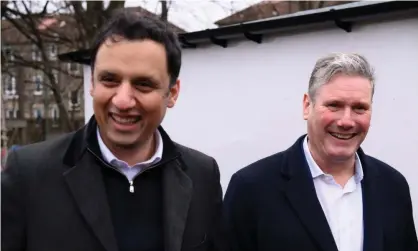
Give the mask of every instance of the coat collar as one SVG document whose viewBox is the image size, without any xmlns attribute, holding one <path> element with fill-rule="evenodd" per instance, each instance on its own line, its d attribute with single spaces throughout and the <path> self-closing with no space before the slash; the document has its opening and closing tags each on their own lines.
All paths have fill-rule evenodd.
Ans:
<svg viewBox="0 0 418 251">
<path fill-rule="evenodd" d="M 72 140 L 64 156 L 64 164 L 65 164 L 71 167 L 80 159 L 85 152 L 89 149 L 98 156 L 103 159 L 98 142 L 96 132 L 98 124 L 93 114 L 87 124 L 75 132 Z M 162 126 L 160 126 L 157 128 L 161 135 L 164 147 L 162 157 L 162 161 L 180 156 L 181 154 L 175 142 L 173 142 Z"/>
<path fill-rule="evenodd" d="M 63 175 L 75 202 L 82 216 L 85 220 L 89 227 L 107 251 L 117 251 L 118 249 L 113 227 L 110 210 L 107 200 L 107 196 L 100 168 L 105 168 L 98 164 L 97 156 L 101 158 L 100 150 L 97 141 L 96 132 L 97 124 L 93 116 L 87 125 L 82 128 L 75 133 L 64 157 L 64 163 L 70 167 Z M 185 162 L 181 160 L 180 148 L 169 137 L 162 127 L 158 128 L 164 142 L 164 149 L 162 159 L 159 164 L 163 170 L 162 175 L 163 199 L 163 215 L 165 251 L 180 251 L 182 247 L 183 235 L 186 225 L 187 216 L 192 197 L 193 182 L 186 173 L 187 167 Z"/>
<path fill-rule="evenodd" d="M 300 165 L 296 168 L 288 165 L 281 165 L 281 171 L 284 176 L 288 178 L 292 177 L 306 174 L 306 169 L 310 169 L 305 160 L 305 157 L 303 153 L 303 141 L 308 134 L 303 134 L 305 135 L 300 136 L 292 146 L 285 151 L 289 156 L 298 157 L 300 160 L 298 164 Z M 356 152 L 362 164 L 364 175 L 364 180 L 368 181 L 374 179 L 372 178 L 379 175 L 378 169 L 373 166 L 370 162 L 370 157 L 365 154 L 364 150 L 360 147 Z"/>
<path fill-rule="evenodd" d="M 285 193 L 291 205 L 299 217 L 304 226 L 320 248 L 320 250 L 327 251 L 337 251 L 337 247 L 324 213 L 317 197 L 312 177 L 303 150 L 303 141 L 306 136 L 306 134 L 298 138 L 296 142 L 288 149 L 284 153 L 285 159 L 287 160 L 285 164 L 281 165 L 281 172 L 283 176 L 287 181 L 286 184 Z M 363 166 L 364 176 L 362 181 L 364 225 L 364 250 L 381 250 L 383 241 L 378 215 L 379 208 L 377 208 L 379 195 L 376 186 L 376 181 L 378 174 L 378 168 L 371 164 L 369 158 L 360 147 L 357 153 Z"/>
</svg>

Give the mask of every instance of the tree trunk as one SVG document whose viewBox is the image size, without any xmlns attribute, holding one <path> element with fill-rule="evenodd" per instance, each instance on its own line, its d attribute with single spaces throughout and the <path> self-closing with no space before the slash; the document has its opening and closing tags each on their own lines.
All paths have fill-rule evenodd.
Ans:
<svg viewBox="0 0 418 251">
<path fill-rule="evenodd" d="M 74 127 L 71 119 L 69 115 L 69 111 L 67 110 L 63 101 L 62 95 L 61 95 L 56 91 L 58 90 L 53 90 L 53 95 L 56 103 L 59 109 L 60 118 L 61 122 L 60 124 L 63 126 L 64 126 L 65 131 L 71 132 L 70 131 L 74 130 Z"/>
</svg>

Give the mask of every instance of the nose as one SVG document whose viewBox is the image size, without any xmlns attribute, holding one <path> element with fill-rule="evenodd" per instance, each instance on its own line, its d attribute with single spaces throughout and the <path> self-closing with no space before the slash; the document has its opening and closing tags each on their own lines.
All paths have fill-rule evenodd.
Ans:
<svg viewBox="0 0 418 251">
<path fill-rule="evenodd" d="M 355 123 L 352 117 L 352 113 L 350 108 L 345 108 L 343 112 L 342 117 L 338 120 L 337 125 L 345 130 L 348 130 L 354 127 L 355 125 Z"/>
<path fill-rule="evenodd" d="M 127 110 L 131 109 L 135 106 L 134 91 L 129 83 L 123 83 L 118 86 L 115 96 L 113 96 L 112 101 L 113 105 L 120 110 Z"/>
</svg>

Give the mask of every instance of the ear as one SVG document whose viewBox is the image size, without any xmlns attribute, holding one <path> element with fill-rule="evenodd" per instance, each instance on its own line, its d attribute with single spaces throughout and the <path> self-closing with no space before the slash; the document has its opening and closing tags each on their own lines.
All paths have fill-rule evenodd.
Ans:
<svg viewBox="0 0 418 251">
<path fill-rule="evenodd" d="M 305 92 L 303 99 L 303 119 L 306 120 L 308 119 L 310 111 L 312 104 L 311 100 L 310 99 L 308 94 L 306 93 Z"/>
<path fill-rule="evenodd" d="M 171 87 L 170 88 L 169 94 L 168 98 L 167 107 L 170 108 L 174 107 L 175 104 L 179 95 L 180 89 L 180 80 L 176 80 L 176 83 Z"/>
</svg>

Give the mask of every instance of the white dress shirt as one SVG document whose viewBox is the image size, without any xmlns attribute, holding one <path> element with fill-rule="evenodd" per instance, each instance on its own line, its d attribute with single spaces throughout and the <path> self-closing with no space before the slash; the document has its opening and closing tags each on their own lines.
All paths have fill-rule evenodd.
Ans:
<svg viewBox="0 0 418 251">
<path fill-rule="evenodd" d="M 124 174 L 132 185 L 134 179 L 136 175 L 150 166 L 156 164 L 161 160 L 163 152 L 163 142 L 162 137 L 158 129 L 155 134 L 156 139 L 156 147 L 154 155 L 148 160 L 143 162 L 138 163 L 132 166 L 131 166 L 126 162 L 117 158 L 109 149 L 104 143 L 100 135 L 99 129 L 97 129 L 97 133 L 98 143 L 104 160 Z"/>
<path fill-rule="evenodd" d="M 334 179 L 332 175 L 326 174 L 322 171 L 314 160 L 308 146 L 308 140 L 306 136 L 303 145 L 304 153 L 312 175 L 317 196 L 321 205 L 333 235 L 335 241 L 339 251 L 363 251 L 363 213 L 362 192 L 361 181 L 363 178 L 363 172 L 361 163 L 357 153 L 355 164 L 355 174 L 347 183 L 344 187 L 340 186 Z"/>
</svg>

